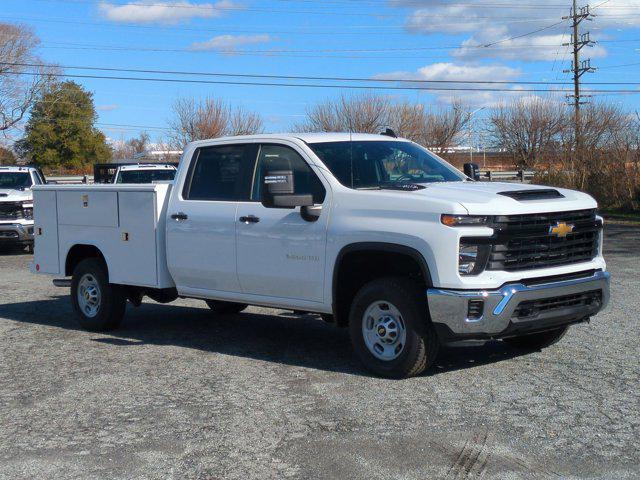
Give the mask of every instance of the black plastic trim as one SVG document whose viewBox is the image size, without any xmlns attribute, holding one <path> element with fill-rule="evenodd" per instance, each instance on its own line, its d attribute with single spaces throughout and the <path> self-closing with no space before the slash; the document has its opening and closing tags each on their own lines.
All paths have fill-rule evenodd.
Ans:
<svg viewBox="0 0 640 480">
<path fill-rule="evenodd" d="M 347 245 L 341 249 L 336 258 L 334 265 L 332 284 L 332 309 L 337 319 L 337 305 L 336 305 L 338 281 L 338 274 L 342 260 L 347 254 L 359 251 L 380 251 L 392 253 L 396 253 L 406 255 L 416 260 L 420 267 L 423 276 L 428 288 L 433 285 L 428 265 L 422 254 L 414 248 L 399 244 L 382 242 L 358 242 Z"/>
</svg>

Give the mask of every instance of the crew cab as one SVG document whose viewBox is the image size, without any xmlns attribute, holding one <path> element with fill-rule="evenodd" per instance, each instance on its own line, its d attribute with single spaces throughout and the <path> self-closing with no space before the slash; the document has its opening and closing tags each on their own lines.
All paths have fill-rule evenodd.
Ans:
<svg viewBox="0 0 640 480">
<path fill-rule="evenodd" d="M 609 277 L 602 254 L 602 218 L 596 214 L 596 203 L 587 193 L 532 185 L 474 181 L 434 154 L 412 142 L 383 135 L 316 133 L 228 137 L 191 143 L 185 149 L 173 184 L 39 186 L 35 188 L 36 249 L 34 272 L 71 277 L 71 300 L 81 325 L 88 330 L 112 330 L 122 321 L 127 301 L 137 307 L 145 296 L 164 303 L 182 297 L 201 299 L 217 314 L 234 314 L 254 305 L 318 313 L 326 320 L 349 329 L 354 350 L 367 368 L 379 375 L 399 378 L 415 375 L 432 366 L 442 343 L 468 339 L 502 339 L 516 348 L 539 349 L 558 341 L 571 325 L 583 322 L 600 311 L 609 301 Z"/>
<path fill-rule="evenodd" d="M 176 173 L 176 167 L 169 164 L 137 164 L 135 165 L 125 165 L 119 166 L 114 176 L 113 182 L 119 184 L 146 183 L 152 183 L 160 181 L 172 181 Z"/>
<path fill-rule="evenodd" d="M 0 166 L 0 244 L 27 247 L 31 254 L 33 250 L 33 224 L 33 195 L 31 190 L 33 186 L 45 183 L 44 177 L 39 169 L 33 167 L 19 166 Z"/>
</svg>

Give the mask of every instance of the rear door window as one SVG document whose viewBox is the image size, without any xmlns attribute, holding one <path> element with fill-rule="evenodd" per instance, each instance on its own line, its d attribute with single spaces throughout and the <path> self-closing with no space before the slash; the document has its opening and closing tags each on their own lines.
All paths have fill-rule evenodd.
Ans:
<svg viewBox="0 0 640 480">
<path fill-rule="evenodd" d="M 254 159 L 257 146 L 253 144 L 243 145 L 222 145 L 200 148 L 194 154 L 194 159 L 191 164 L 183 192 L 183 197 L 188 200 L 233 201 L 248 200 L 250 195 L 252 152 Z"/>
</svg>

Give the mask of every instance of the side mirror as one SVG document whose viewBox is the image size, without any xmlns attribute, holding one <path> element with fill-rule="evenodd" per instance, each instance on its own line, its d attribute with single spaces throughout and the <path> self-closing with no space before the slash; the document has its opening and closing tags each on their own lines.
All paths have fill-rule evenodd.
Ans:
<svg viewBox="0 0 640 480">
<path fill-rule="evenodd" d="M 478 165 L 473 163 L 465 163 L 463 167 L 463 170 L 464 174 L 475 181 L 479 181 L 480 179 L 480 174 Z"/>
<path fill-rule="evenodd" d="M 280 170 L 278 171 L 269 171 L 263 178 L 261 201 L 266 208 L 289 208 L 313 206 L 313 196 L 309 194 L 301 195 L 295 195 L 294 175 L 292 170 Z"/>
</svg>

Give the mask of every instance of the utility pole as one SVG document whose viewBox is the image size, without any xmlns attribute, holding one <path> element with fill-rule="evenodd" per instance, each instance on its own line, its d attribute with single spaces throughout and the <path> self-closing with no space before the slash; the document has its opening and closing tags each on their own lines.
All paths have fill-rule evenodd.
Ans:
<svg viewBox="0 0 640 480">
<path fill-rule="evenodd" d="M 590 13 L 589 5 L 578 8 L 577 4 L 577 0 L 573 0 L 572 8 L 569 16 L 563 17 L 563 20 L 571 20 L 572 24 L 572 29 L 571 42 L 562 46 L 573 46 L 573 59 L 571 69 L 563 72 L 573 74 L 574 88 L 574 93 L 568 96 L 570 103 L 574 108 L 575 139 L 576 149 L 576 158 L 579 154 L 581 141 L 581 128 L 580 105 L 588 102 L 581 100 L 589 95 L 582 95 L 580 88 L 580 80 L 583 74 L 595 72 L 595 68 L 591 67 L 590 59 L 580 60 L 580 51 L 586 46 L 592 47 L 596 42 L 590 40 L 590 36 L 589 32 L 580 33 L 580 25 L 583 20 L 591 21 L 594 15 Z"/>
</svg>

